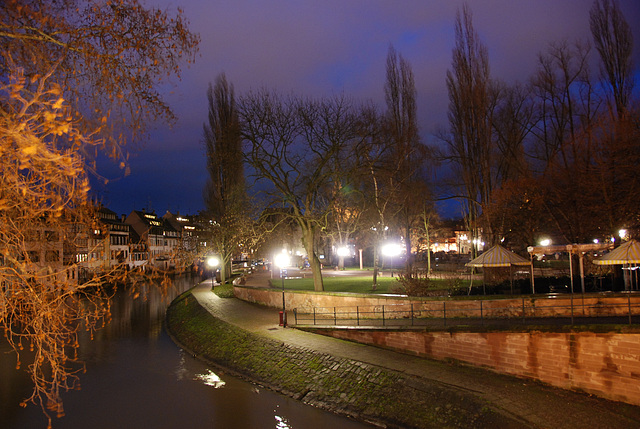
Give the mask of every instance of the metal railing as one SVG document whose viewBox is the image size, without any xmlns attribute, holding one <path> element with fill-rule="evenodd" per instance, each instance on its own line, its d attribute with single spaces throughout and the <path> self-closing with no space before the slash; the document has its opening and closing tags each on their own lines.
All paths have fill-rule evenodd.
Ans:
<svg viewBox="0 0 640 429">
<path fill-rule="evenodd" d="M 345 306 L 302 308 L 295 308 L 293 312 L 296 325 L 351 326 L 366 326 L 389 327 L 474 325 L 519 323 L 524 324 L 632 324 L 634 316 L 640 323 L 640 296 L 635 296 L 632 302 L 630 293 L 626 302 L 619 302 L 597 300 L 571 299 L 568 304 L 563 304 L 552 298 L 544 299 L 523 297 L 515 306 L 512 299 L 507 306 L 505 300 L 442 301 L 415 302 L 404 304 Z"/>
</svg>

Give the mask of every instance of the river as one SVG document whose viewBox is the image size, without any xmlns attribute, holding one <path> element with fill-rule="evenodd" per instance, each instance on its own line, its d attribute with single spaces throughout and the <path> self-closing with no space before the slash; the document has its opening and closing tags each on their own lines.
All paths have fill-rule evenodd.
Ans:
<svg viewBox="0 0 640 429">
<path fill-rule="evenodd" d="M 169 297 L 164 298 L 153 288 L 149 288 L 145 298 L 134 299 L 124 291 L 114 296 L 111 323 L 97 333 L 93 340 L 83 336 L 80 340 L 80 357 L 86 364 L 86 373 L 81 375 L 81 390 L 63 393 L 65 416 L 53 419 L 53 429 L 143 428 L 148 429 L 179 428 L 222 428 L 226 429 L 269 428 L 284 429 L 288 428 L 311 429 L 317 428 L 350 429 L 371 427 L 315 408 L 228 375 L 193 358 L 173 343 L 164 329 L 163 321 L 166 308 L 171 299 L 194 284 L 198 280 L 185 277 L 178 279 Z M 1 341 L 0 349 L 0 429 L 46 428 L 46 420 L 38 406 L 30 404 L 24 409 L 19 406 L 20 401 L 30 394 L 31 384 L 26 372 L 15 370 L 15 357 L 5 342 Z"/>
</svg>

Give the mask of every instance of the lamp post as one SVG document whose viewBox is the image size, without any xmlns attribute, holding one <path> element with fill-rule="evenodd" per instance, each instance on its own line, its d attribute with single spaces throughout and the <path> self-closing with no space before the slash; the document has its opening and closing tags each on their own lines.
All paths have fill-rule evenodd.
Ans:
<svg viewBox="0 0 640 429">
<path fill-rule="evenodd" d="M 219 263 L 219 259 L 213 256 L 212 256 L 207 259 L 207 265 L 212 269 L 214 269 Z M 212 286 L 212 291 L 214 287 L 215 270 L 214 270 L 212 274 L 211 282 Z"/>
<path fill-rule="evenodd" d="M 280 268 L 280 274 L 282 285 L 282 310 L 280 324 L 285 328 L 287 323 L 286 320 L 285 295 L 284 290 L 284 275 L 283 275 L 285 267 L 289 266 L 290 262 L 289 256 L 283 248 L 282 253 L 278 254 L 274 259 L 275 264 Z"/>
</svg>

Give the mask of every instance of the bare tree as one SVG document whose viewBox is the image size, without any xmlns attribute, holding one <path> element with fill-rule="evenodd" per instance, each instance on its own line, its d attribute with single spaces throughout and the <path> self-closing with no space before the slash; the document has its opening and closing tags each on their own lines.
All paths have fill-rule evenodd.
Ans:
<svg viewBox="0 0 640 429">
<path fill-rule="evenodd" d="M 307 253 L 313 274 L 315 290 L 323 290 L 323 282 L 316 248 L 320 230 L 326 228 L 328 215 L 333 205 L 332 200 L 337 194 L 336 167 L 343 164 L 335 163 L 340 156 L 349 157 L 344 151 L 349 140 L 353 138 L 355 122 L 351 103 L 343 97 L 315 101 L 293 97 L 283 98 L 271 92 L 263 91 L 252 93 L 242 99 L 241 116 L 243 127 L 243 136 L 247 143 L 246 158 L 258 178 L 268 181 L 273 188 L 269 192 L 275 205 L 291 208 L 291 217 L 301 229 L 303 243 Z"/>
<path fill-rule="evenodd" d="M 512 86 L 496 83 L 491 95 L 497 99 L 492 103 L 495 107 L 492 116 L 492 137 L 497 155 L 493 168 L 496 186 L 492 190 L 488 205 L 483 205 L 482 219 L 484 223 L 490 224 L 495 237 L 506 238 L 507 233 L 511 231 L 510 224 L 512 219 L 508 219 L 513 213 L 496 209 L 496 201 L 495 194 L 501 191 L 505 186 L 510 189 L 509 183 L 518 182 L 521 178 L 530 176 L 530 168 L 525 147 L 525 143 L 530 135 L 533 111 L 533 105 L 530 88 L 517 84 Z"/>
<path fill-rule="evenodd" d="M 602 72 L 611 89 L 613 100 L 618 117 L 623 117 L 628 108 L 629 101 L 634 85 L 632 63 L 631 59 L 633 44 L 633 39 L 631 30 L 615 0 L 595 0 L 590 11 L 590 26 L 595 45 L 602 62 Z"/>
<path fill-rule="evenodd" d="M 563 43 L 551 45 L 546 53 L 539 55 L 539 69 L 533 80 L 533 90 L 535 98 L 535 111 L 532 131 L 534 147 L 534 156 L 538 163 L 534 168 L 539 172 L 541 188 L 546 189 L 544 203 L 559 232 L 567 242 L 580 242 L 589 238 L 594 227 L 598 195 L 590 185 L 593 168 L 592 160 L 595 154 L 596 146 L 592 128 L 601 103 L 595 93 L 588 67 L 588 49 L 581 44 L 571 45 Z"/>
<path fill-rule="evenodd" d="M 492 174 L 495 152 L 493 148 L 491 136 L 491 107 L 489 65 L 487 49 L 480 41 L 472 23 L 472 15 L 466 4 L 461 11 L 457 12 L 455 26 L 456 43 L 453 53 L 452 70 L 447 72 L 447 86 L 449 94 L 449 114 L 450 134 L 446 141 L 448 148 L 448 158 L 453 164 L 460 179 L 466 208 L 468 229 L 472 238 L 477 239 L 480 234 L 479 218 L 483 207 L 488 203 L 494 184 Z M 486 224 L 483 235 L 492 236 Z"/>
<path fill-rule="evenodd" d="M 216 79 L 214 88 L 210 84 L 207 95 L 209 109 L 208 122 L 204 126 L 204 139 L 209 177 L 204 192 L 204 198 L 211 223 L 209 230 L 213 247 L 221 260 L 221 280 L 224 284 L 231 273 L 231 257 L 238 252 L 240 245 L 248 239 L 247 235 L 251 229 L 246 227 L 251 223 L 248 214 L 248 201 L 245 183 L 240 125 L 233 86 L 228 83 L 225 75 L 221 74 Z"/>
<path fill-rule="evenodd" d="M 610 232 L 614 233 L 617 229 L 630 227 L 637 224 L 638 178 L 633 165 L 637 165 L 640 157 L 638 139 L 638 112 L 637 99 L 633 101 L 634 75 L 637 71 L 631 59 L 633 44 L 632 32 L 619 7 L 615 0 L 596 0 L 590 12 L 590 23 L 592 35 L 601 60 L 601 73 L 607 84 L 610 118 L 600 115 L 596 131 L 601 148 L 595 163 L 599 173 L 592 175 L 598 179 L 595 187 L 601 191 L 601 199 L 605 204 L 601 217 L 607 220 Z"/>
<path fill-rule="evenodd" d="M 377 279 L 380 267 L 380 247 L 387 238 L 391 230 L 397 229 L 396 221 L 400 206 L 396 204 L 396 194 L 399 190 L 398 183 L 393 177 L 396 170 L 394 162 L 395 143 L 388 138 L 384 117 L 378 112 L 374 106 L 369 106 L 362 110 L 359 131 L 359 143 L 354 155 L 355 164 L 360 165 L 360 187 L 365 198 L 365 207 L 361 220 L 362 228 L 359 235 L 359 239 L 363 246 L 367 243 L 373 250 L 373 289 L 377 289 Z"/>
<path fill-rule="evenodd" d="M 417 123 L 416 92 L 413 72 L 409 63 L 390 46 L 386 64 L 386 72 L 385 93 L 387 112 L 386 120 L 388 135 L 393 144 L 393 152 L 389 162 L 393 163 L 392 168 L 394 172 L 390 179 L 396 183 L 392 185 L 397 188 L 395 193 L 396 199 L 395 203 L 398 207 L 399 223 L 402 227 L 406 254 L 406 267 L 407 275 L 411 275 L 412 259 L 412 248 L 411 229 L 420 214 L 421 200 L 429 197 L 428 187 L 425 180 L 425 176 L 420 174 L 427 160 L 427 150 L 420 142 Z"/>
<path fill-rule="evenodd" d="M 125 166 L 126 158 L 122 146 L 127 137 L 144 134 L 146 121 L 157 118 L 172 120 L 173 115 L 156 88 L 165 75 L 179 74 L 181 60 L 192 58 L 197 49 L 198 38 L 187 30 L 187 23 L 180 12 L 173 18 L 161 10 L 145 9 L 135 1 L 80 2 L 69 0 L 56 2 L 7 0 L 0 4 L 0 68 L 3 78 L 0 84 L 0 261 L 0 324 L 21 365 L 25 346 L 34 349 L 34 359 L 26 365 L 34 384 L 33 395 L 26 400 L 63 415 L 61 392 L 74 387 L 78 368 L 75 354 L 78 329 L 94 329 L 109 311 L 109 303 L 100 286 L 111 278 L 111 272 L 80 284 L 76 275 L 81 265 L 75 258 L 74 248 L 83 244 L 95 224 L 87 201 L 89 186 L 88 176 L 92 170 L 90 155 L 102 147 Z M 33 248 L 40 243 L 42 250 Z"/>
</svg>

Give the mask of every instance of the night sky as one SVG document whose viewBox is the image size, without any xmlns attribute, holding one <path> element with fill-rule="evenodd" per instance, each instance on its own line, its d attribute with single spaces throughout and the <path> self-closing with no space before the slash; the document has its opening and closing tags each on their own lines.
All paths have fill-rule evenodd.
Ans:
<svg viewBox="0 0 640 429">
<path fill-rule="evenodd" d="M 414 73 L 417 92 L 419 126 L 423 142 L 433 144 L 435 131 L 447 127 L 447 107 L 446 72 L 451 66 L 455 14 L 464 1 L 452 0 L 323 0 L 311 1 L 237 0 L 229 1 L 193 0 L 146 1 L 173 11 L 180 6 L 191 23 L 191 30 L 201 35 L 200 55 L 195 64 L 184 70 L 182 80 L 166 86 L 166 99 L 180 119 L 171 130 L 164 124 L 156 124 L 148 141 L 130 155 L 131 174 L 125 177 L 115 166 L 105 161 L 99 163 L 99 172 L 110 181 L 105 187 L 94 182 L 94 190 L 105 205 L 120 214 L 128 214 L 134 209 L 152 209 L 161 215 L 168 211 L 191 214 L 203 209 L 202 190 L 207 179 L 202 133 L 207 114 L 206 89 L 223 71 L 239 96 L 251 89 L 269 88 L 284 94 L 292 92 L 300 95 L 327 96 L 342 92 L 358 101 L 372 100 L 384 111 L 385 62 L 390 44 L 410 62 Z M 511 83 L 527 81 L 536 69 L 538 55 L 552 42 L 584 40 L 591 42 L 588 18 L 592 0 L 468 0 L 473 16 L 474 27 L 488 50 L 492 77 Z M 619 4 L 634 33 L 634 63 L 640 66 L 640 0 L 618 0 Z M 460 215 L 450 206 L 442 212 L 446 217 Z M 594 49 L 592 59 L 598 59 Z"/>
</svg>

